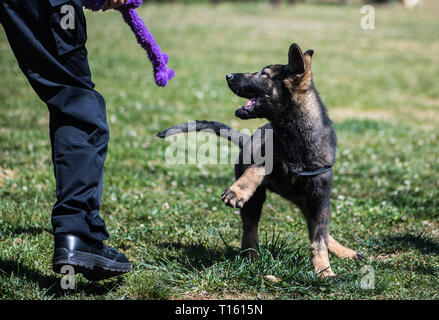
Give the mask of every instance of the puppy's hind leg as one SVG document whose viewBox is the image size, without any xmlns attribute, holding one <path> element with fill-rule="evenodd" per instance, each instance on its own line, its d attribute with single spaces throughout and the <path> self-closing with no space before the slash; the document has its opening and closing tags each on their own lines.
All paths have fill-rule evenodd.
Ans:
<svg viewBox="0 0 439 320">
<path fill-rule="evenodd" d="M 357 252 L 353 250 L 342 245 L 337 241 L 330 235 L 328 235 L 328 246 L 329 252 L 333 254 L 338 258 L 347 258 L 351 259 L 364 260 L 364 256 Z"/>
<path fill-rule="evenodd" d="M 260 218 L 263 205 L 266 199 L 266 189 L 263 187 L 259 187 L 254 193 L 252 197 L 248 200 L 240 211 L 242 221 L 242 225 L 243 233 L 241 246 L 242 250 L 246 250 L 244 254 L 254 260 L 258 259 L 259 257 L 257 249 L 258 249 L 258 226 Z"/>
</svg>

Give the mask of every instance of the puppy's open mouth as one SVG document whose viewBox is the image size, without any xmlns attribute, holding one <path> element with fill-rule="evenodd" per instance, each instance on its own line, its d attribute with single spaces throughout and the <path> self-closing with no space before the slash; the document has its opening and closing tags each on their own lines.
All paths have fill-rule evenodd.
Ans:
<svg viewBox="0 0 439 320">
<path fill-rule="evenodd" d="M 252 99 L 248 100 L 246 104 L 238 108 L 235 113 L 236 116 L 242 119 L 247 119 L 252 118 L 255 108 L 255 107 L 257 103 L 256 98 L 250 98 Z"/>
<path fill-rule="evenodd" d="M 239 107 L 245 109 L 247 111 L 253 111 L 254 107 L 256 103 L 256 99 L 254 98 L 253 98 L 249 100 L 248 101 L 245 106 Z"/>
</svg>

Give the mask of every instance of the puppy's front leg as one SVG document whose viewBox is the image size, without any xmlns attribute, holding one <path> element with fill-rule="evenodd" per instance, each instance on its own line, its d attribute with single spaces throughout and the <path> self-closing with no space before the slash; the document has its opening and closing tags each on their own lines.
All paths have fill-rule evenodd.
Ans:
<svg viewBox="0 0 439 320">
<path fill-rule="evenodd" d="M 237 208 L 242 208 L 243 206 L 250 198 L 256 190 L 259 185 L 263 182 L 265 175 L 265 167 L 261 165 L 253 165 L 246 169 L 246 170 L 241 176 L 233 185 L 225 190 L 222 195 L 222 199 L 225 204 L 231 207 Z"/>
</svg>

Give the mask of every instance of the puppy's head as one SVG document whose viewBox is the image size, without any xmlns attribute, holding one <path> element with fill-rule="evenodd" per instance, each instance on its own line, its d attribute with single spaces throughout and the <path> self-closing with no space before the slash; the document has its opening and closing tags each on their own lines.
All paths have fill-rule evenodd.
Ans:
<svg viewBox="0 0 439 320">
<path fill-rule="evenodd" d="M 227 75 L 226 78 L 229 88 L 237 95 L 244 98 L 249 99 L 246 104 L 236 110 L 235 115 L 241 119 L 260 118 L 266 118 L 270 120 L 283 113 L 283 111 L 291 105 L 292 96 L 301 92 L 305 92 L 312 87 L 311 70 L 311 58 L 313 54 L 313 50 L 309 50 L 303 53 L 298 45 L 294 43 L 289 48 L 287 65 L 270 65 L 257 72 L 251 73 L 232 73 Z"/>
</svg>

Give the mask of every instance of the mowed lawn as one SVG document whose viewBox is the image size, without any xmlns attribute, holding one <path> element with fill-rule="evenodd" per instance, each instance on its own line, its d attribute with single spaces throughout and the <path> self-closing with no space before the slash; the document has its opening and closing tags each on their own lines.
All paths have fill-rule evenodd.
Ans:
<svg viewBox="0 0 439 320">
<path fill-rule="evenodd" d="M 425 0 L 422 9 L 408 11 L 397 5 L 375 7 L 375 30 L 361 30 L 360 6 L 308 3 L 273 10 L 270 6 L 252 4 L 146 5 L 139 11 L 162 48 L 170 57 L 170 64 L 176 71 L 176 76 L 165 89 L 154 86 L 149 62 L 117 12 L 87 13 L 89 58 L 97 90 L 106 98 L 111 137 L 106 165 L 102 215 L 111 233 L 108 243 L 126 253 L 133 263 L 133 271 L 125 276 L 96 283 L 89 282 L 81 276 L 76 276 L 76 289 L 66 293 L 60 286 L 60 277 L 51 271 L 52 243 L 50 212 L 55 199 L 55 188 L 50 153 L 47 108 L 35 95 L 17 65 L 1 28 L 0 35 L 0 299 L 390 299 L 437 299 L 439 294 L 439 57 L 439 4 L 432 0 Z M 165 152 L 170 143 L 157 138 L 156 133 L 174 124 L 194 119 L 222 121 L 238 129 L 256 129 L 264 120 L 241 121 L 234 117 L 234 109 L 246 102 L 228 91 L 225 79 L 226 73 L 255 71 L 271 63 L 286 63 L 288 46 L 295 41 L 304 49 L 314 48 L 313 67 L 314 81 L 334 123 L 339 138 L 332 196 L 331 234 L 342 243 L 363 253 L 367 261 L 359 262 L 329 258 L 340 281 L 322 280 L 313 273 L 310 265 L 306 225 L 299 210 L 276 195 L 268 195 L 260 227 L 261 260 L 253 264 L 240 257 L 241 222 L 238 211 L 222 204 L 220 195 L 233 181 L 233 165 L 172 165 L 165 162 Z M 371 278 L 374 273 L 374 288 L 364 289 L 360 284 Z"/>
</svg>

